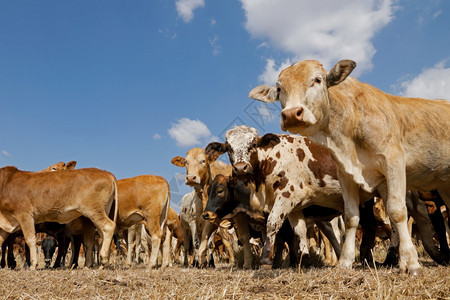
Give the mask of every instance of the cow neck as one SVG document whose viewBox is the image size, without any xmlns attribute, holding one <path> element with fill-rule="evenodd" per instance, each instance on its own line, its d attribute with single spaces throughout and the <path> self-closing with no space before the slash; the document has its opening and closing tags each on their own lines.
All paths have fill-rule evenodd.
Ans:
<svg viewBox="0 0 450 300">
<path fill-rule="evenodd" d="M 356 124 L 348 124 L 348 122 L 356 122 L 351 118 L 342 114 L 342 112 L 350 112 L 357 113 L 354 108 L 358 106 L 353 103 L 354 99 L 347 100 L 349 96 L 342 96 L 340 91 L 334 90 L 329 92 L 329 104 L 330 112 L 327 117 L 327 121 L 325 126 L 321 128 L 319 132 L 309 137 L 311 141 L 324 146 L 329 149 L 335 161 L 339 165 L 339 169 L 351 176 L 355 182 L 361 186 L 367 192 L 372 193 L 375 186 L 370 186 L 363 174 L 364 166 L 358 158 L 356 146 L 355 135 L 354 129 L 358 127 Z M 338 132 L 336 128 L 340 129 Z"/>
<path fill-rule="evenodd" d="M 195 192 L 198 197 L 202 201 L 202 205 L 203 211 L 206 207 L 206 206 L 208 199 L 208 188 L 211 184 L 212 183 L 210 167 L 208 163 L 207 169 L 204 180 L 206 182 L 203 182 L 199 185 L 194 187 Z"/>
</svg>

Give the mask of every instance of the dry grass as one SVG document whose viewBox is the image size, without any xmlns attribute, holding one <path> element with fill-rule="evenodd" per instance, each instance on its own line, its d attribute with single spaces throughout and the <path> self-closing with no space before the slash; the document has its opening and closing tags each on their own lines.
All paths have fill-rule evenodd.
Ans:
<svg viewBox="0 0 450 300">
<path fill-rule="evenodd" d="M 425 267 L 422 275 L 416 278 L 398 272 L 398 269 L 380 269 L 358 268 L 351 270 L 341 270 L 329 267 L 300 270 L 285 269 L 281 270 L 253 270 L 249 271 L 239 270 L 227 264 L 218 264 L 217 269 L 187 269 L 177 266 L 162 270 L 151 270 L 142 266 L 126 269 L 121 267 L 103 270 L 94 269 L 66 270 L 40 270 L 36 271 L 22 270 L 14 271 L 4 269 L 0 271 L 0 299 L 332 299 L 450 299 L 450 267 L 439 266 L 429 261 L 422 261 Z"/>
</svg>

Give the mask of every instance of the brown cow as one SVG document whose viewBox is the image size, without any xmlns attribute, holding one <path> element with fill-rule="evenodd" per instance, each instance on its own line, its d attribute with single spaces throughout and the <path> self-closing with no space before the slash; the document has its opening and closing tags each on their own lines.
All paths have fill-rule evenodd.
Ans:
<svg viewBox="0 0 450 300">
<path fill-rule="evenodd" d="M 188 151 L 185 158 L 178 156 L 173 158 L 171 163 L 179 167 L 186 167 L 187 174 L 185 178 L 186 185 L 193 187 L 194 191 L 184 196 L 180 210 L 180 215 L 183 225 L 185 252 L 189 253 L 189 238 L 192 237 L 192 243 L 197 254 L 194 254 L 194 257 L 199 259 L 200 266 L 207 266 L 206 255 L 207 243 L 210 236 L 217 227 L 217 226 L 205 220 L 202 216 L 203 211 L 206 205 L 208 198 L 208 188 L 214 177 L 219 174 L 223 174 L 227 176 L 231 175 L 232 171 L 232 167 L 220 161 L 210 161 L 210 157 L 207 156 L 204 149 L 200 148 L 194 148 Z M 226 246 L 232 254 L 231 246 L 225 241 Z M 185 259 L 185 265 L 187 265 L 187 259 Z"/>
<path fill-rule="evenodd" d="M 122 231 L 142 220 L 146 220 L 147 230 L 151 237 L 152 243 L 152 248 L 149 263 L 149 267 L 153 268 L 157 266 L 157 257 L 160 247 L 168 210 L 170 203 L 170 189 L 168 183 L 163 177 L 152 175 L 143 175 L 135 177 L 118 180 L 118 189 L 120 197 L 117 222 L 117 230 Z M 166 267 L 168 264 L 169 251 L 165 245 L 163 252 L 163 258 L 162 267 Z M 127 264 L 131 265 L 132 258 L 131 247 L 128 247 Z"/>
<path fill-rule="evenodd" d="M 115 222 L 107 217 L 117 198 L 117 182 L 113 174 L 106 171 L 92 168 L 73 170 L 64 170 L 57 172 L 34 173 L 19 170 L 15 167 L 5 167 L 0 169 L 0 244 L 2 244 L 9 234 L 21 227 L 27 244 L 30 248 L 31 264 L 30 268 L 35 269 L 37 264 L 36 237 L 34 224 L 45 222 L 67 223 L 81 216 L 87 217 L 94 223 L 103 239 L 100 255 L 102 266 L 108 263 L 110 246 L 115 227 Z"/>
<path fill-rule="evenodd" d="M 283 108 L 281 115 L 281 129 L 307 136 L 314 142 L 323 145 L 329 149 L 338 166 L 338 177 L 344 194 L 346 225 L 346 237 L 338 266 L 346 268 L 351 267 L 355 257 L 355 235 L 359 220 L 358 205 L 360 201 L 360 190 L 371 192 L 378 190 L 385 201 L 388 214 L 392 222 L 393 229 L 397 229 L 400 240 L 400 269 L 416 275 L 421 267 L 418 261 L 417 252 L 408 233 L 405 197 L 407 189 L 428 191 L 437 188 L 446 204 L 450 206 L 450 107 L 450 103 L 444 100 L 428 100 L 416 98 L 408 98 L 390 95 L 348 76 L 356 66 L 355 62 L 348 60 L 339 61 L 328 73 L 318 61 L 310 60 L 296 63 L 281 72 L 276 87 L 260 86 L 250 92 L 249 97 L 266 102 L 280 101 Z"/>
</svg>

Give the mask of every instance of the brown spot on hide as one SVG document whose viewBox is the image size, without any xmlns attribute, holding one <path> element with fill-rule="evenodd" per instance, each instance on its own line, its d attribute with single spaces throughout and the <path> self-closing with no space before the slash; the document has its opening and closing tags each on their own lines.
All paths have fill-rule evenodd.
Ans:
<svg viewBox="0 0 450 300">
<path fill-rule="evenodd" d="M 276 154 L 276 157 L 279 158 L 280 158 L 280 155 L 281 157 L 279 150 Z"/>
<path fill-rule="evenodd" d="M 286 135 L 286 138 L 289 143 L 293 143 L 294 142 L 294 138 L 292 136 Z"/>
<path fill-rule="evenodd" d="M 305 156 L 305 154 L 304 150 L 299 148 L 296 152 L 299 160 L 301 163 L 304 160 Z"/>
<path fill-rule="evenodd" d="M 278 174 L 278 175 L 280 178 L 279 180 L 275 181 L 275 183 L 273 185 L 273 189 L 276 190 L 278 189 L 283 190 L 285 188 L 289 181 L 289 179 L 285 177 L 285 172 L 283 171 Z"/>
<path fill-rule="evenodd" d="M 282 194 L 283 197 L 288 198 L 290 197 L 291 193 L 288 191 L 284 192 Z"/>
<path fill-rule="evenodd" d="M 310 142 L 309 140 L 305 139 L 305 143 L 308 147 L 312 154 L 315 160 L 309 160 L 308 167 L 312 172 L 317 180 L 319 180 L 319 186 L 322 187 L 326 186 L 324 179 L 325 175 L 328 175 L 337 181 L 337 170 L 334 162 L 329 151 L 325 148 L 316 144 Z"/>
<path fill-rule="evenodd" d="M 280 216 L 280 220 L 281 218 L 283 220 L 285 216 L 285 214 L 283 212 Z"/>
<path fill-rule="evenodd" d="M 277 163 L 278 162 L 271 157 L 269 157 L 266 161 L 266 159 L 261 162 L 261 172 L 264 177 L 270 175 L 273 171 Z"/>
<path fill-rule="evenodd" d="M 300 182 L 300 186 L 299 184 L 301 190 L 302 188 L 303 190 L 303 182 Z"/>
<path fill-rule="evenodd" d="M 290 187 L 291 192 L 292 191 L 294 191 L 294 186 L 292 184 Z"/>
</svg>

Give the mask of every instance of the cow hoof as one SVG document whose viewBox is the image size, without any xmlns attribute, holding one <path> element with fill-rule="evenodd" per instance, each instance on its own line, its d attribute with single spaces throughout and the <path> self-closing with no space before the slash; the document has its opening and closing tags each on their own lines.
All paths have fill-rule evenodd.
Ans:
<svg viewBox="0 0 450 300">
<path fill-rule="evenodd" d="M 260 267 L 260 270 L 272 270 L 272 265 L 264 264 L 263 263 Z"/>
<path fill-rule="evenodd" d="M 352 269 L 352 262 L 349 260 L 339 260 L 337 264 L 337 268 L 344 269 Z"/>
<path fill-rule="evenodd" d="M 422 275 L 422 269 L 420 268 L 413 268 L 408 270 L 408 274 L 415 277 L 418 277 Z"/>
</svg>

